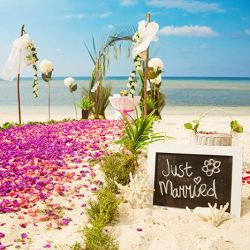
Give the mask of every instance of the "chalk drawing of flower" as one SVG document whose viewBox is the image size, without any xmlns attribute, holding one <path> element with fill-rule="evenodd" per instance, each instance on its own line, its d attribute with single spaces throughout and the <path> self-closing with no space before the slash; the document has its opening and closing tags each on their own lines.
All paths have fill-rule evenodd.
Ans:
<svg viewBox="0 0 250 250">
<path fill-rule="evenodd" d="M 220 172 L 220 168 L 221 162 L 219 161 L 217 161 L 213 159 L 208 159 L 210 160 L 205 160 L 204 162 L 204 166 L 202 167 L 202 171 L 206 173 L 207 176 L 213 176 L 211 175 L 216 174 Z"/>
</svg>

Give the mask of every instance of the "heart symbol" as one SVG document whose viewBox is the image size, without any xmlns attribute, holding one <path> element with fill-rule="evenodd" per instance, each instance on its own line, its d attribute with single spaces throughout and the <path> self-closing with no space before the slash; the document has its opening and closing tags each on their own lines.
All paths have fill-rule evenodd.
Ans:
<svg viewBox="0 0 250 250">
<path fill-rule="evenodd" d="M 199 176 L 194 178 L 194 182 L 198 185 L 200 182 L 202 178 Z"/>
</svg>

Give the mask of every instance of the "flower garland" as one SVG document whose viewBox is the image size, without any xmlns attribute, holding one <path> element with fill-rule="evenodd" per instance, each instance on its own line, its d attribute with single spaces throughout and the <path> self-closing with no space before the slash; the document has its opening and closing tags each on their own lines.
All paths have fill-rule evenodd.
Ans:
<svg viewBox="0 0 250 250">
<path fill-rule="evenodd" d="M 33 94 L 35 98 L 38 97 L 38 80 L 37 67 L 36 62 L 39 60 L 37 56 L 37 51 L 33 41 L 31 41 L 27 46 L 27 54 L 26 58 L 29 64 L 32 64 L 33 72 L 34 70 L 33 87 L 32 85 L 33 90 Z"/>
<path fill-rule="evenodd" d="M 139 71 L 137 70 L 142 70 L 143 68 L 142 64 L 143 60 L 142 56 L 138 54 L 138 56 L 137 54 L 134 58 L 134 65 L 136 70 Z"/>
<path fill-rule="evenodd" d="M 135 88 L 137 81 L 136 75 L 136 71 L 134 69 L 130 74 L 128 80 L 127 86 L 129 89 L 129 95 L 130 97 L 134 97 L 135 92 Z"/>
</svg>

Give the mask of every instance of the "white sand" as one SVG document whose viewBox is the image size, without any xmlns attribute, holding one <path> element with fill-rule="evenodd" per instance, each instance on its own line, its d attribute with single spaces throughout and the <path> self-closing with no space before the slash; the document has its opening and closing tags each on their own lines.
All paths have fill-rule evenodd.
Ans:
<svg viewBox="0 0 250 250">
<path fill-rule="evenodd" d="M 189 213 L 185 210 L 181 209 L 170 209 L 158 207 L 152 207 L 144 209 L 132 209 L 126 204 L 120 205 L 120 221 L 114 228 L 114 233 L 120 243 L 120 249 L 128 250 L 132 249 L 141 250 L 147 249 L 154 250 L 184 250 L 182 249 L 191 250 L 202 249 L 206 250 L 223 249 L 235 249 L 246 250 L 250 249 L 250 198 L 250 185 L 243 185 L 242 196 L 242 214 L 240 219 L 232 219 L 225 222 L 217 228 L 206 222 L 202 221 L 197 215 Z M 189 144 L 190 140 L 191 134 L 188 130 L 183 129 L 183 124 L 196 118 L 196 115 L 183 115 L 184 110 L 179 110 L 179 114 L 175 115 L 172 109 L 171 114 L 166 114 L 162 121 L 157 122 L 155 128 L 159 131 L 165 131 L 167 134 L 176 138 L 176 140 L 171 140 L 166 143 L 173 144 Z M 234 118 L 239 120 L 239 122 L 245 125 L 245 133 L 234 141 L 235 145 L 244 145 L 244 168 L 250 169 L 250 113 L 248 116 L 241 113 L 241 117 L 234 114 Z M 229 131 L 228 125 L 229 119 L 216 112 L 209 116 L 201 123 L 201 127 L 213 131 Z M 139 228 L 144 230 L 140 232 L 136 231 Z"/>
<path fill-rule="evenodd" d="M 22 118 L 22 122 L 35 121 L 48 121 L 48 106 L 22 106 L 21 108 Z M 169 106 L 163 110 L 163 116 L 174 115 L 193 115 L 193 117 L 196 117 L 202 113 L 206 112 L 206 111 L 211 109 L 213 107 L 209 107 L 201 106 L 203 107 L 192 106 L 194 107 L 186 106 Z M 57 120 L 61 120 L 65 118 L 70 118 L 75 119 L 75 111 L 73 106 L 55 106 L 51 105 L 51 119 Z M 18 122 L 18 112 L 16 106 L 0 106 L 0 124 L 7 122 Z M 234 116 L 238 117 L 245 116 L 250 116 L 250 107 L 246 107 L 222 107 L 222 109 Z M 113 108 L 109 106 L 106 111 L 106 118 L 111 120 L 114 116 L 114 112 Z M 81 110 L 77 107 L 78 118 L 82 117 L 81 116 Z M 222 114 L 216 113 L 220 116 Z"/>
<path fill-rule="evenodd" d="M 119 222 L 113 227 L 109 227 L 109 230 L 114 233 L 120 244 L 120 249 L 147 250 L 145 249 L 158 250 L 173 250 L 224 249 L 235 249 L 246 250 L 250 249 L 250 201 L 248 197 L 250 194 L 250 185 L 244 185 L 242 195 L 242 215 L 240 219 L 234 219 L 227 221 L 220 226 L 216 228 L 209 224 L 200 220 L 196 215 L 188 213 L 184 210 L 171 210 L 160 208 L 132 209 L 126 204 L 121 204 L 119 208 L 120 214 Z M 18 219 L 18 214 L 6 214 L 0 216 L 0 223 L 6 223 L 0 229 L 6 236 L 1 242 L 5 245 L 11 244 L 15 241 L 18 241 L 6 249 L 16 249 L 15 246 L 19 245 L 23 249 L 43 249 L 47 242 L 52 243 L 51 249 L 70 249 L 67 245 L 71 245 L 77 241 L 83 243 L 81 232 L 79 232 L 87 223 L 87 219 L 83 205 L 92 195 L 90 188 L 94 186 L 93 181 L 102 178 L 100 173 L 96 178 L 90 178 L 86 184 L 91 185 L 87 188 L 83 188 L 83 181 L 75 181 L 69 186 L 81 186 L 77 193 L 85 194 L 85 197 L 78 197 L 73 193 L 69 193 L 64 197 L 53 197 L 53 203 L 57 203 L 68 208 L 74 208 L 71 210 L 63 209 L 64 217 L 69 217 L 73 220 L 69 225 L 64 227 L 60 230 L 52 228 L 49 222 L 37 222 L 38 227 L 31 223 L 24 229 L 19 227 L 19 223 L 32 222 L 32 217 L 25 216 L 25 219 Z M 155 126 L 157 130 L 166 132 L 167 134 L 176 138 L 167 143 L 180 143 L 189 144 L 190 132 L 183 129 L 183 123 L 194 119 L 201 112 L 201 108 L 188 108 L 180 107 L 178 108 L 169 108 L 164 111 L 165 114 L 162 121 L 158 122 Z M 248 108 L 244 109 L 234 108 L 231 111 L 235 119 L 237 119 L 246 126 L 244 135 L 239 137 L 236 143 L 244 145 L 244 167 L 250 168 L 250 114 Z M 205 122 L 200 126 L 209 127 L 211 131 L 228 129 L 228 118 L 216 113 L 206 118 Z M 40 108 L 27 108 L 22 111 L 26 113 L 23 117 L 23 121 L 36 120 L 47 120 L 47 111 L 46 107 Z M 52 119 L 62 119 L 70 116 L 74 118 L 74 109 L 70 107 L 62 107 L 57 109 L 53 108 L 52 115 Z M 10 121 L 14 121 L 15 110 L 5 109 L 0 109 L 0 122 Z M 29 239 L 23 246 L 19 235 L 24 232 L 28 232 Z M 136 231 L 139 227 L 143 230 L 140 232 Z M 111 117 L 112 110 L 107 117 Z"/>
</svg>

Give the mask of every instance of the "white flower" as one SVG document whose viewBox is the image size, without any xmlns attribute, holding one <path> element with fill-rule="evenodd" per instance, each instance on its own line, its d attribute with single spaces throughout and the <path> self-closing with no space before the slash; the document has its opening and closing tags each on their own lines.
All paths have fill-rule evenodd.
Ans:
<svg viewBox="0 0 250 250">
<path fill-rule="evenodd" d="M 133 94 L 135 93 L 135 90 L 134 89 L 130 89 L 130 93 Z"/>
<path fill-rule="evenodd" d="M 139 22 L 138 25 L 138 30 L 139 34 L 145 31 L 147 24 L 148 23 L 144 20 L 143 20 Z"/>
<path fill-rule="evenodd" d="M 150 91 L 151 90 L 150 81 L 148 79 L 147 84 L 147 91 Z"/>
<path fill-rule="evenodd" d="M 141 62 L 137 61 L 135 61 L 134 66 L 135 64 L 135 68 L 136 67 L 141 65 Z"/>
<path fill-rule="evenodd" d="M 141 54 L 136 54 L 135 50 L 134 52 L 133 50 L 133 57 L 134 61 L 145 61 L 146 59 L 146 51 L 139 53 Z"/>
<path fill-rule="evenodd" d="M 143 68 L 141 64 L 137 66 L 134 67 L 139 71 L 140 70 L 143 70 Z"/>
<path fill-rule="evenodd" d="M 74 83 L 75 82 L 74 78 L 70 77 L 68 77 L 64 79 L 64 83 L 67 87 L 71 87 Z"/>
<path fill-rule="evenodd" d="M 136 76 L 134 72 L 133 71 L 130 75 L 131 77 L 135 77 Z"/>
<path fill-rule="evenodd" d="M 129 88 L 131 88 L 131 85 L 128 81 L 127 86 Z"/>
<path fill-rule="evenodd" d="M 47 75 L 52 72 L 54 68 L 53 67 L 52 61 L 51 63 L 50 61 L 46 59 L 44 60 L 40 63 L 40 70 L 42 73 L 43 74 Z"/>
<path fill-rule="evenodd" d="M 157 32 L 158 32 L 159 26 L 156 22 L 152 22 L 148 23 L 145 21 L 140 21 L 138 24 L 138 30 L 140 39 L 136 39 L 133 49 L 133 55 L 137 55 L 147 50 L 147 49 L 152 40 L 153 41 L 155 37 Z"/>
<path fill-rule="evenodd" d="M 92 89 L 91 90 L 92 93 L 96 92 L 96 90 L 97 90 L 99 85 L 99 81 L 95 82 L 95 83 Z"/>
<path fill-rule="evenodd" d="M 160 73 L 155 79 L 151 79 L 151 81 L 153 84 L 158 85 L 162 82 L 162 77 Z"/>
<path fill-rule="evenodd" d="M 161 59 L 159 58 L 153 58 L 149 61 L 148 66 L 151 67 L 152 67 L 155 72 L 159 71 L 163 71 L 164 65 Z"/>
</svg>

